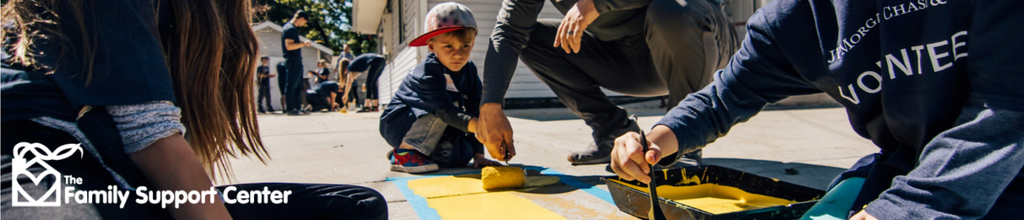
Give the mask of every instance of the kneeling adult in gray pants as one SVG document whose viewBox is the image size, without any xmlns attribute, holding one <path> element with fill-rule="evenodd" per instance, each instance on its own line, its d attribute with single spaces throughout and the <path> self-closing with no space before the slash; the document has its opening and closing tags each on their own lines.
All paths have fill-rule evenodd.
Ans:
<svg viewBox="0 0 1024 220">
<path fill-rule="evenodd" d="M 637 131 L 640 127 L 627 119 L 627 112 L 610 101 L 601 88 L 632 96 L 669 96 L 670 105 L 675 105 L 690 93 L 699 90 L 711 82 L 713 72 L 724 67 L 730 57 L 738 48 L 738 40 L 718 1 L 714 0 L 609 0 L 551 1 L 566 17 L 561 20 L 538 20 L 537 16 L 544 4 L 544 0 L 504 0 L 496 25 L 490 39 L 484 67 L 483 93 L 478 136 L 493 157 L 503 161 L 507 150 L 510 156 L 515 155 L 511 126 L 502 110 L 503 101 L 518 60 L 522 60 L 540 79 L 550 87 L 561 101 L 592 128 L 593 143 L 585 150 L 571 153 L 568 159 L 574 164 L 608 163 L 614 139 L 628 131 Z"/>
</svg>

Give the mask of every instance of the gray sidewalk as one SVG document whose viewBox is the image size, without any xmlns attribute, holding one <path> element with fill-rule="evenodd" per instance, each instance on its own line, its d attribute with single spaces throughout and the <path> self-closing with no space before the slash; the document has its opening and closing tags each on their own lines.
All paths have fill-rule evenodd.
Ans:
<svg viewBox="0 0 1024 220">
<path fill-rule="evenodd" d="M 261 136 L 272 159 L 265 166 L 254 159 L 237 159 L 232 162 L 235 174 L 234 183 L 263 182 L 300 182 L 352 184 L 366 186 L 380 191 L 387 199 L 392 219 L 419 219 L 409 202 L 389 178 L 414 176 L 390 171 L 386 157 L 389 147 L 378 132 L 379 113 L 343 114 L 336 112 L 294 117 L 279 115 L 259 115 Z M 842 108 L 764 111 L 749 121 L 736 126 L 724 137 L 709 145 L 704 151 L 705 164 L 714 164 L 824 190 L 831 179 L 863 156 L 878 151 L 871 142 L 858 136 L 852 131 Z M 590 141 L 590 130 L 583 122 L 563 109 L 508 110 L 514 131 L 518 156 L 511 163 L 551 168 L 606 190 L 596 177 L 613 175 L 606 165 L 572 166 L 565 160 L 568 153 L 586 146 Z M 570 219 L 598 215 L 610 218 L 629 218 L 609 204 L 599 204 L 577 190 L 565 192 L 565 198 L 577 202 L 593 211 L 592 213 L 570 213 L 574 207 L 557 207 L 557 202 L 545 207 Z M 664 110 L 650 109 L 635 109 L 630 111 L 639 115 L 642 128 L 648 129 L 664 114 Z M 471 168 L 443 171 L 435 174 L 470 172 Z M 795 175 L 786 174 L 786 168 L 795 168 L 799 173 Z"/>
</svg>

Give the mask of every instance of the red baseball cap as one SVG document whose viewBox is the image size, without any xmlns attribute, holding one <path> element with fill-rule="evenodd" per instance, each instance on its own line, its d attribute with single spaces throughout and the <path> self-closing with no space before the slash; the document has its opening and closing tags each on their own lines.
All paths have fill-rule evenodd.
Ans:
<svg viewBox="0 0 1024 220">
<path fill-rule="evenodd" d="M 424 25 L 426 32 L 410 42 L 408 45 L 414 47 L 427 45 L 427 41 L 434 37 L 448 32 L 471 28 L 476 29 L 477 27 L 472 11 L 466 6 L 455 2 L 447 2 L 436 5 L 428 12 L 426 18 Z"/>
</svg>

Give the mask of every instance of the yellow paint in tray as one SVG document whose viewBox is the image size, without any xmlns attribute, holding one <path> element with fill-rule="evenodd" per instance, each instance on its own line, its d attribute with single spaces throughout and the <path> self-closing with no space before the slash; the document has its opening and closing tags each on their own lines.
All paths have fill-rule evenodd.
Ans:
<svg viewBox="0 0 1024 220">
<path fill-rule="evenodd" d="M 686 186 L 679 186 L 663 185 L 657 187 L 659 197 L 671 200 L 714 214 L 720 214 L 790 204 L 796 202 L 789 200 L 763 195 L 746 192 L 738 188 L 707 183 L 703 184 Z M 641 187 L 615 180 L 610 180 L 635 189 L 645 192 L 649 192 L 647 188 Z"/>
</svg>

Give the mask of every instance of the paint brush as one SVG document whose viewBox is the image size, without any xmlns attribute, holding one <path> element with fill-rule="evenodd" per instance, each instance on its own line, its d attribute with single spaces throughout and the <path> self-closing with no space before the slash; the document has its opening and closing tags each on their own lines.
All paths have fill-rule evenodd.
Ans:
<svg viewBox="0 0 1024 220">
<path fill-rule="evenodd" d="M 650 205 L 651 207 L 648 216 L 650 220 L 665 220 L 666 218 L 663 213 L 658 202 L 658 198 L 656 186 L 655 171 L 655 165 L 647 165 L 649 168 L 650 183 L 648 184 L 650 197 L 651 198 Z M 648 142 L 645 135 L 645 133 L 642 129 L 639 132 L 641 145 L 645 156 L 649 149 Z M 636 115 L 632 115 L 631 117 L 634 122 L 638 124 L 638 120 Z"/>
</svg>

